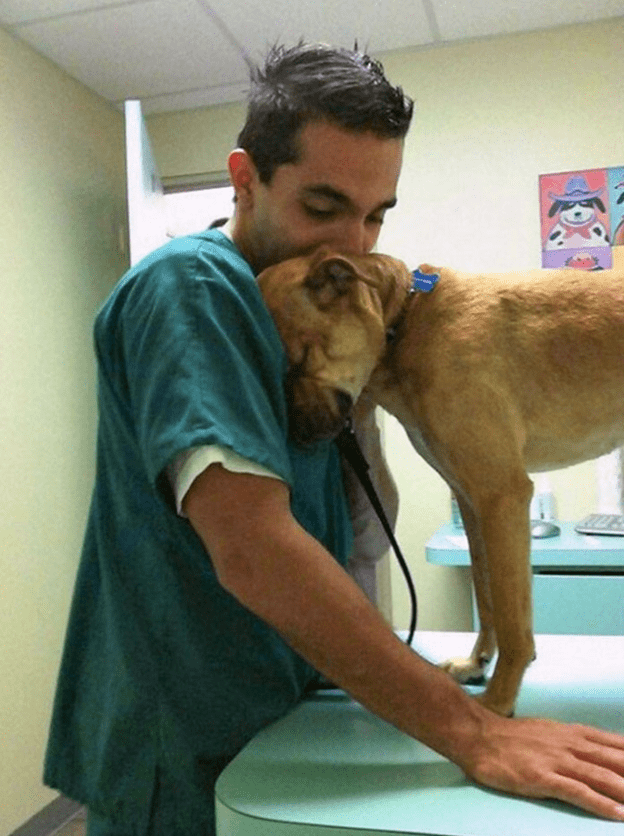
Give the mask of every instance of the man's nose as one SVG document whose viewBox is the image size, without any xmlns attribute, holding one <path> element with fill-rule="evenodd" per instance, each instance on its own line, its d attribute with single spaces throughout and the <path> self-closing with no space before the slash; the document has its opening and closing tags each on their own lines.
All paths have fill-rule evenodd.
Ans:
<svg viewBox="0 0 624 836">
<path fill-rule="evenodd" d="M 356 255 L 362 255 L 368 253 L 373 247 L 377 239 L 376 231 L 372 232 L 368 229 L 365 221 L 355 219 L 346 223 L 340 233 L 338 244 L 342 251 Z"/>
</svg>

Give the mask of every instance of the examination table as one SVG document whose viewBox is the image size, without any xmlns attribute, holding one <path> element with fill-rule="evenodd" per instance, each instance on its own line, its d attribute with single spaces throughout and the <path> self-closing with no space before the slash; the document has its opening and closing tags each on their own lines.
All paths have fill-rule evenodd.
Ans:
<svg viewBox="0 0 624 836">
<path fill-rule="evenodd" d="M 417 834 L 444 836 L 624 836 L 624 824 L 603 821 L 558 802 L 521 799 L 477 786 L 465 778 L 459 768 L 376 717 L 339 690 L 318 693 L 254 738 L 223 772 L 216 786 L 218 836 L 347 836 Z M 595 725 L 624 733 L 624 636 L 537 635 L 537 656 L 525 676 L 517 706 L 517 716 L 540 716 Z M 413 647 L 432 662 L 469 652 L 475 637 L 470 633 L 417 632 Z"/>
</svg>

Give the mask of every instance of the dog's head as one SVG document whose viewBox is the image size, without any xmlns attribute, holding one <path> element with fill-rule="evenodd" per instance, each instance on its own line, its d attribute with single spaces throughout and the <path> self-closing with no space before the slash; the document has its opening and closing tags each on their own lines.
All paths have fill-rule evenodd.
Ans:
<svg viewBox="0 0 624 836">
<path fill-rule="evenodd" d="M 597 197 L 588 199 L 573 201 L 565 201 L 559 200 L 554 202 L 551 206 L 549 212 L 549 217 L 559 214 L 562 221 L 573 226 L 588 223 L 596 214 L 596 209 L 603 213 L 605 212 L 605 207 L 603 201 Z"/>
<path fill-rule="evenodd" d="M 397 317 L 409 292 L 411 277 L 407 267 L 401 262 L 384 255 L 350 256 L 335 254 L 322 250 L 310 256 L 291 259 L 266 269 L 258 277 L 259 286 L 282 339 L 289 361 L 287 389 L 291 435 L 301 444 L 334 437 L 340 430 L 367 382 L 384 349 L 386 329 Z"/>
</svg>

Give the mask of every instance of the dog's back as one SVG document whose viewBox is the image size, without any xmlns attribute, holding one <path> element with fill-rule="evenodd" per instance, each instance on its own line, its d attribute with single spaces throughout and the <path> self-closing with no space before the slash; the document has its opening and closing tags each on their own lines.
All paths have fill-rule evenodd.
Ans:
<svg viewBox="0 0 624 836">
<path fill-rule="evenodd" d="M 624 272 L 616 271 L 586 272 L 569 270 L 536 270 L 521 274 L 464 274 L 442 267 L 438 284 L 431 294 L 417 294 L 410 303 L 396 341 L 384 359 L 382 388 L 389 389 L 395 402 L 410 403 L 412 423 L 431 437 L 454 432 L 454 425 L 487 423 L 484 413 L 491 408 L 505 408 L 528 471 L 547 470 L 599 456 L 624 442 Z"/>
</svg>

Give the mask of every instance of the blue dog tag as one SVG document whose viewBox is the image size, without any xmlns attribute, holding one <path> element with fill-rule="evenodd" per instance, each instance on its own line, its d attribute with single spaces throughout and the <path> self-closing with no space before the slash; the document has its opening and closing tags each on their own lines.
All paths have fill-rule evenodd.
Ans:
<svg viewBox="0 0 624 836">
<path fill-rule="evenodd" d="M 414 290 L 419 290 L 423 292 L 431 292 L 434 288 L 440 277 L 440 275 L 436 273 L 424 273 L 417 269 L 412 272 L 413 279 L 412 288 Z"/>
</svg>

